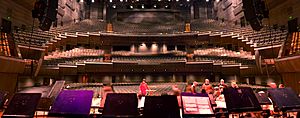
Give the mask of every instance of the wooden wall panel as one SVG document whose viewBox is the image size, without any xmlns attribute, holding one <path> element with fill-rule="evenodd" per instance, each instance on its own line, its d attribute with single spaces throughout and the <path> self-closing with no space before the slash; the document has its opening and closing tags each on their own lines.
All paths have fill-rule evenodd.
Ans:
<svg viewBox="0 0 300 118">
<path fill-rule="evenodd" d="M 17 81 L 18 74 L 10 73 L 0 73 L 0 90 L 7 91 L 8 91 L 10 96 L 11 96 L 15 93 L 16 89 Z"/>
<path fill-rule="evenodd" d="M 15 26 L 21 26 L 23 24 L 27 26 L 32 25 L 32 22 L 31 9 L 26 8 L 22 6 L 21 5 L 14 2 L 14 0 L 0 0 L 0 17 L 5 19 L 8 20 L 12 21 L 12 27 Z M 34 4 L 33 2 L 32 4 Z"/>
<path fill-rule="evenodd" d="M 299 94 L 300 92 L 300 83 L 299 85 L 300 79 L 300 72 L 296 73 L 285 73 L 281 74 L 284 82 L 284 84 L 286 87 L 290 87 Z"/>
</svg>

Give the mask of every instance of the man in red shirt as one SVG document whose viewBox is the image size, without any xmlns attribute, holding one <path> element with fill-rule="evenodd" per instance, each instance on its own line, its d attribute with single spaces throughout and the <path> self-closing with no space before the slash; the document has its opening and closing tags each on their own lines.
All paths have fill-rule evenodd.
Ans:
<svg viewBox="0 0 300 118">
<path fill-rule="evenodd" d="M 145 79 L 143 79 L 143 81 L 141 83 L 139 87 L 140 91 L 139 91 L 142 96 L 145 96 L 147 94 L 147 90 L 149 90 L 149 88 L 147 84 Z"/>
</svg>

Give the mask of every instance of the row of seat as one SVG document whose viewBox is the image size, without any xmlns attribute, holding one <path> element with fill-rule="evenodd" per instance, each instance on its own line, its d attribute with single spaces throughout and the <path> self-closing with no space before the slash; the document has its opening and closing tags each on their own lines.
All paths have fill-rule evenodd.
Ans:
<svg viewBox="0 0 300 118">
<path fill-rule="evenodd" d="M 43 61 L 43 65 L 51 65 L 56 66 L 60 64 L 65 65 L 63 64 L 70 65 L 75 65 L 79 63 L 90 62 L 103 62 L 103 57 L 97 56 L 99 57 L 95 56 L 97 57 L 84 57 L 68 58 L 62 58 L 49 60 L 45 60 Z"/>
<path fill-rule="evenodd" d="M 34 28 L 34 29 L 30 31 L 28 30 L 20 30 L 13 32 L 13 36 L 16 43 L 20 45 L 29 46 L 37 46 L 35 47 L 45 46 L 46 43 L 52 41 L 54 37 L 54 34 L 52 32 L 46 31 L 46 32 L 38 30 L 39 29 Z"/>
<path fill-rule="evenodd" d="M 157 96 L 164 94 L 172 94 L 173 91 L 172 88 L 175 84 L 177 86 L 179 90 L 184 91 L 185 91 L 186 85 L 186 83 L 150 83 L 149 85 L 148 83 L 148 87 L 149 87 L 151 91 L 152 90 L 150 93 L 150 95 Z M 116 84 L 114 86 L 113 84 L 113 89 L 115 93 L 138 93 L 139 91 L 139 84 L 124 85 Z"/>
<path fill-rule="evenodd" d="M 112 62 L 141 62 L 139 61 L 144 62 L 142 61 L 149 62 L 162 62 L 160 63 L 167 62 L 186 62 L 186 57 L 180 56 L 120 56 L 116 57 L 112 57 Z"/>
<path fill-rule="evenodd" d="M 194 55 L 197 56 L 212 56 L 229 57 L 233 57 L 247 59 L 251 60 L 255 59 L 255 56 L 250 53 L 252 52 L 243 51 L 235 52 L 237 51 L 227 50 L 223 48 L 208 48 L 206 49 L 200 49 L 194 50 Z"/>
<path fill-rule="evenodd" d="M 60 52 L 58 51 L 50 53 L 49 55 L 44 57 L 45 60 L 50 60 L 54 59 L 67 58 L 84 57 L 92 56 L 91 57 L 103 56 L 104 52 L 104 50 L 89 49 L 79 48 L 75 48 L 73 49 L 68 51 Z"/>
<path fill-rule="evenodd" d="M 184 56 L 188 53 L 184 51 L 175 50 L 171 50 L 173 51 L 161 52 L 143 52 L 141 53 L 129 51 L 114 51 L 110 53 L 114 56 L 140 56 L 147 55 L 162 54 L 172 54 L 178 56 Z"/>
<path fill-rule="evenodd" d="M 197 56 L 199 57 L 195 57 L 194 61 L 199 62 L 211 62 L 216 65 L 240 65 L 238 64 L 247 65 L 255 65 L 256 63 L 256 61 L 254 60 L 250 60 L 238 58 L 221 57 L 213 56 L 215 57 L 210 56 L 212 57 L 204 56 Z"/>
</svg>

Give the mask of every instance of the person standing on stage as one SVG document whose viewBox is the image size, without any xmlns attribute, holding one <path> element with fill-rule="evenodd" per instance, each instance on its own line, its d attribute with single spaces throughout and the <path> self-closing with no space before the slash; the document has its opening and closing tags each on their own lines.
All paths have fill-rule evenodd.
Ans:
<svg viewBox="0 0 300 118">
<path fill-rule="evenodd" d="M 209 81 L 209 79 L 205 79 L 205 81 L 203 85 L 202 86 L 202 90 L 205 90 L 207 94 L 211 94 L 209 93 L 213 94 L 214 91 L 212 86 Z"/>
<path fill-rule="evenodd" d="M 218 84 L 219 88 L 221 87 L 224 88 L 227 88 L 227 86 L 224 81 L 224 79 L 221 79 L 219 85 Z"/>
<path fill-rule="evenodd" d="M 146 96 L 147 92 L 147 90 L 150 90 L 147 84 L 145 79 L 144 78 L 139 87 L 140 91 L 139 92 L 142 96 Z"/>
<path fill-rule="evenodd" d="M 196 91 L 198 84 L 198 82 L 194 81 L 191 87 L 191 92 L 193 93 L 197 93 L 197 89 Z"/>
</svg>

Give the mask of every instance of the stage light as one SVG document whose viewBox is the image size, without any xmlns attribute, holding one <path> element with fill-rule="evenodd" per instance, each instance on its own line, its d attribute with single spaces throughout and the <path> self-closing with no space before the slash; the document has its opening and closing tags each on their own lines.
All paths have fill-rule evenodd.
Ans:
<svg viewBox="0 0 300 118">
<path fill-rule="evenodd" d="M 179 2 L 179 0 L 176 0 L 176 2 Z"/>
<path fill-rule="evenodd" d="M 109 2 L 112 2 L 112 0 L 109 0 Z"/>
<path fill-rule="evenodd" d="M 115 9 L 116 7 L 116 5 L 111 6 Z"/>
<path fill-rule="evenodd" d="M 133 9 L 133 6 L 131 4 L 130 8 Z"/>
<path fill-rule="evenodd" d="M 83 1 L 84 0 L 80 0 L 81 4 Z"/>
<path fill-rule="evenodd" d="M 153 7 L 156 8 L 158 6 L 154 5 Z"/>
<path fill-rule="evenodd" d="M 92 3 L 96 2 L 94 1 L 96 0 L 92 0 Z"/>
<path fill-rule="evenodd" d="M 162 0 L 157 0 L 160 2 Z"/>
<path fill-rule="evenodd" d="M 187 0 L 188 3 L 190 0 Z"/>
<path fill-rule="evenodd" d="M 206 0 L 206 2 L 209 2 L 209 0 Z"/>
<path fill-rule="evenodd" d="M 120 2 L 123 2 L 123 0 L 120 0 Z"/>
<path fill-rule="evenodd" d="M 144 9 L 144 5 L 142 5 L 142 9 Z"/>
</svg>

